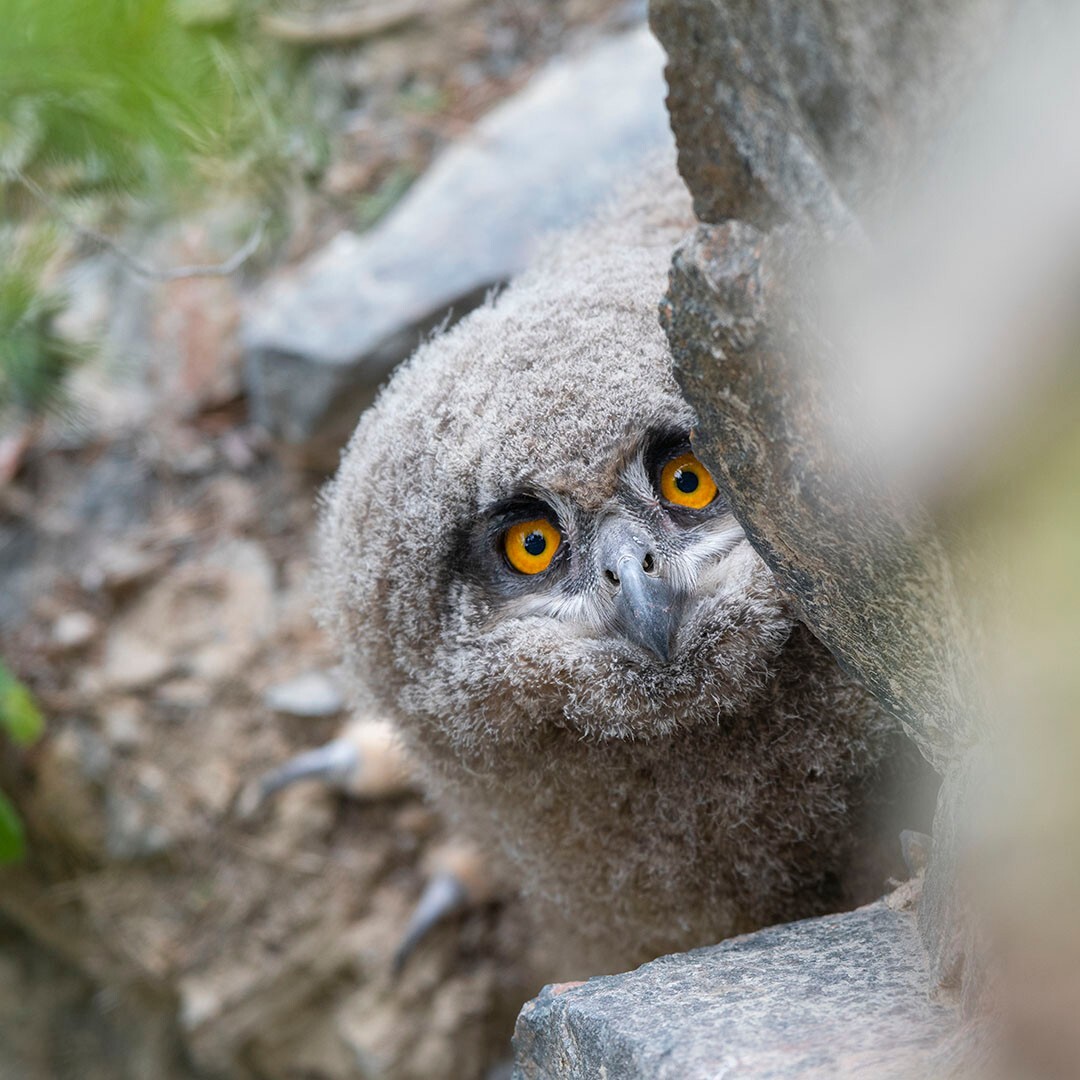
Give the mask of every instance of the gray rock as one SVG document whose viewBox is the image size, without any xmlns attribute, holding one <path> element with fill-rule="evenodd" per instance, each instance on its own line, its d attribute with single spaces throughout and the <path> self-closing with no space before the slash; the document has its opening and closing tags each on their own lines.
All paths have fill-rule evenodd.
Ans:
<svg viewBox="0 0 1080 1080">
<path fill-rule="evenodd" d="M 966 307 L 992 258 L 980 260 L 980 272 L 934 276 L 946 262 L 916 236 L 945 233 L 941 253 L 979 251 L 969 237 L 986 232 L 982 214 L 962 240 L 936 223 L 965 218 L 942 205 L 921 207 L 925 222 L 899 244 L 903 276 L 922 280 L 932 302 L 921 308 L 886 279 L 880 286 L 899 315 L 895 325 L 925 326 L 925 341 L 883 332 L 863 338 L 861 357 L 845 356 L 844 336 L 822 311 L 868 310 L 872 290 L 846 288 L 824 299 L 809 286 L 823 278 L 821 238 L 864 233 L 886 244 L 894 220 L 912 212 L 909 194 L 943 171 L 977 197 L 971 176 L 987 173 L 955 153 L 978 128 L 978 108 L 996 109 L 986 130 L 1008 129 L 1000 102 L 1024 100 L 1046 76 L 1054 51 L 1030 43 L 1019 11 L 1064 37 L 1068 25 L 1054 6 L 993 0 L 653 0 L 650 21 L 668 52 L 669 101 L 682 171 L 703 226 L 676 252 L 664 317 L 680 383 L 699 418 L 694 445 L 732 502 L 735 515 L 812 630 L 905 726 L 925 757 L 944 777 L 919 920 L 935 984 L 970 991 L 976 961 L 967 917 L 952 885 L 955 840 L 969 765 L 964 759 L 978 736 L 978 708 L 969 674 L 971 628 L 953 582 L 966 557 L 954 561 L 928 513 L 900 496 L 895 463 L 882 467 L 917 431 L 924 446 L 911 460 L 929 461 L 940 476 L 948 472 L 926 417 L 943 415 L 951 452 L 957 442 L 957 407 L 933 384 L 910 380 L 909 357 L 932 354 L 935 369 L 952 369 L 937 350 L 950 339 L 949 324 L 931 313 L 948 309 L 954 326 L 986 329 L 990 320 Z M 985 74 L 1000 70 L 1014 41 L 1038 56 L 1039 76 L 1027 68 L 1011 92 L 987 91 Z M 997 194 L 973 205 L 992 205 L 998 220 L 1020 222 L 1030 243 L 1028 207 L 1003 205 Z M 896 417 L 891 453 L 882 454 L 881 417 Z M 991 245 L 1014 259 L 1016 248 L 996 231 Z M 898 395 L 867 389 L 910 385 L 907 409 Z M 1065 95 L 1050 94 L 1037 115 L 1058 109 Z M 972 378 L 959 377 L 959 397 L 968 405 Z M 939 281 L 964 282 L 950 299 Z M 971 376 L 982 383 L 982 353 Z M 1003 155 L 1015 177 L 1016 153 Z M 903 261 L 917 250 L 922 266 Z"/>
<path fill-rule="evenodd" d="M 125 630 L 116 630 L 108 639 L 100 672 L 100 680 L 105 690 L 126 693 L 146 689 L 165 679 L 175 667 L 175 661 L 165 649 Z"/>
<path fill-rule="evenodd" d="M 327 717 L 336 715 L 344 709 L 345 701 L 341 690 L 335 681 L 325 672 L 312 671 L 271 687 L 264 693 L 263 700 L 265 705 L 276 712 L 299 717 Z"/>
<path fill-rule="evenodd" d="M 552 62 L 521 92 L 486 116 L 469 135 L 445 153 L 380 226 L 361 236 L 345 231 L 299 266 L 274 276 L 253 298 L 243 324 L 247 385 L 255 419 L 284 442 L 302 447 L 311 460 L 336 464 L 336 453 L 386 375 L 451 308 L 457 318 L 524 265 L 542 235 L 582 220 L 647 158 L 673 145 L 663 104 L 662 51 L 644 27 L 599 44 L 579 57 Z"/>
<path fill-rule="evenodd" d="M 84 589 L 95 592 L 104 590 L 114 594 L 120 594 L 157 576 L 169 563 L 170 555 L 166 552 L 137 548 L 119 541 L 111 545 L 86 566 L 80 576 L 80 583 Z"/>
<path fill-rule="evenodd" d="M 106 332 L 110 310 L 110 298 L 116 286 L 114 264 L 108 256 L 100 254 L 80 260 L 68 268 L 62 276 L 66 305 L 53 321 L 54 332 L 68 341 L 77 344 L 92 344 L 100 340 Z"/>
<path fill-rule="evenodd" d="M 145 742 L 145 718 L 143 708 L 140 702 L 132 697 L 113 702 L 104 709 L 101 722 L 104 738 L 109 747 L 119 753 L 131 753 Z"/>
<path fill-rule="evenodd" d="M 856 225 L 853 209 L 922 160 L 927 138 L 964 99 L 964 90 L 999 38 L 1016 0 L 869 0 L 652 0 L 649 21 L 668 54 L 669 107 L 678 145 L 680 171 L 693 193 L 698 219 L 714 224 L 734 217 L 764 228 L 789 220 L 839 232 Z"/>
<path fill-rule="evenodd" d="M 166 852 L 174 845 L 174 837 L 166 826 L 153 819 L 157 809 L 156 800 L 141 792 L 132 796 L 111 788 L 106 794 L 106 851 L 109 858 L 124 861 L 154 857 Z"/>
<path fill-rule="evenodd" d="M 957 1012 L 927 998 L 927 970 L 912 918 L 881 901 L 848 913 L 773 927 L 708 948 L 661 958 L 629 973 L 547 988 L 521 1011 L 516 1027 L 514 1080 L 581 1080 L 607 1076 L 627 1080 L 714 1080 L 720 1078 L 901 1077 L 930 1075 L 935 1054 L 956 1030 Z"/>
</svg>

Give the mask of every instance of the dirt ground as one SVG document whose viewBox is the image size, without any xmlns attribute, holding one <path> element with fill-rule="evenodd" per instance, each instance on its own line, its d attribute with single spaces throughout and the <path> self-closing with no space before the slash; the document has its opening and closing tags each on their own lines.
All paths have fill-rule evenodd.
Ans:
<svg viewBox="0 0 1080 1080">
<path fill-rule="evenodd" d="M 32 837 L 29 864 L 4 871 L 0 900 L 9 941 L 17 927 L 48 951 L 45 958 L 24 939 L 4 960 L 13 970 L 0 995 L 0 1054 L 13 1057 L 12 1076 L 160 1075 L 297 1076 L 480 1076 L 506 1038 L 515 1006 L 528 993 L 516 961 L 512 912 L 491 906 L 432 936 L 395 979 L 391 955 L 424 882 L 425 859 L 447 837 L 437 816 L 417 793 L 361 804 L 313 784 L 296 786 L 251 817 L 241 816 L 236 803 L 247 783 L 301 749 L 333 737 L 343 717 L 301 718 L 274 713 L 262 700 L 267 689 L 303 672 L 332 669 L 333 658 L 313 621 L 308 566 L 314 486 L 265 457 L 244 473 L 212 466 L 205 475 L 179 476 L 168 459 L 136 439 L 66 454 L 55 451 L 28 466 L 15 492 L 29 497 L 21 535 L 9 545 L 26 553 L 4 595 L 22 597 L 30 613 L 4 636 L 4 656 L 32 684 L 49 717 L 47 739 L 7 766 L 6 788 L 15 792 Z M 79 1014 L 87 1055 L 68 1073 L 68 1013 Z M 75 614 L 85 617 L 85 633 L 64 638 Z"/>
<path fill-rule="evenodd" d="M 362 802 L 310 783 L 294 786 L 253 814 L 240 813 L 241 796 L 254 779 L 295 753 L 333 738 L 348 716 L 332 703 L 311 717 L 272 707 L 271 690 L 309 672 L 332 681 L 335 657 L 313 620 L 312 542 L 319 477 L 294 469 L 247 420 L 236 331 L 243 296 L 271 266 L 226 283 L 195 279 L 151 286 L 127 280 L 98 256 L 86 259 L 70 318 L 79 333 L 108 331 L 107 361 L 78 374 L 71 390 L 78 420 L 24 432 L 18 464 L 0 484 L 0 656 L 33 689 L 47 716 L 47 735 L 28 751 L 0 751 L 0 786 L 13 797 L 27 825 L 30 856 L 24 864 L 0 871 L 0 1077 L 33 1080 L 230 1077 L 262 1080 L 483 1077 L 506 1061 L 515 1011 L 536 991 L 526 956 L 527 929 L 513 900 L 485 903 L 432 933 L 396 975 L 392 956 L 434 860 L 453 838 L 419 791 Z M 331 99 L 328 166 L 313 185 L 297 190 L 280 259 L 297 258 L 341 225 L 372 221 L 437 151 L 575 35 L 595 33 L 630 16 L 609 0 L 470 2 L 442 0 L 417 17 L 357 43 L 305 44 L 312 79 Z M 211 218 L 172 223 L 154 235 L 155 255 L 180 262 L 213 250 Z"/>
</svg>

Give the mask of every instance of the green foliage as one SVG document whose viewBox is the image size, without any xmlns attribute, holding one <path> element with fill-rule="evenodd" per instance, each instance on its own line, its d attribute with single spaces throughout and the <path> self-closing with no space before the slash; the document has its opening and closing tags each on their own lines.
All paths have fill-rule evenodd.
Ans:
<svg viewBox="0 0 1080 1080">
<path fill-rule="evenodd" d="M 14 414 L 34 415 L 63 403 L 62 379 L 83 353 L 51 332 L 65 298 L 46 287 L 48 264 L 57 247 L 58 230 L 42 226 L 78 224 L 98 228 L 129 211 L 121 196 L 133 196 L 162 213 L 240 193 L 271 206 L 296 168 L 295 158 L 310 147 L 304 112 L 311 103 L 297 92 L 292 61 L 255 33 L 255 0 L 0 0 L 0 313 L 0 425 Z"/>
<path fill-rule="evenodd" d="M 25 833 L 22 822 L 9 800 L 0 791 L 0 864 L 17 861 L 25 855 Z"/>
<path fill-rule="evenodd" d="M 48 265 L 59 243 L 57 230 L 49 227 L 56 215 L 85 216 L 87 194 L 162 189 L 189 176 L 194 162 L 221 149 L 227 142 L 235 85 L 206 35 L 185 29 L 165 0 L 0 0 L 0 203 L 6 222 L 0 229 L 0 424 L 37 415 L 62 405 L 64 377 L 85 352 L 52 332 L 54 318 L 64 307 L 64 297 L 46 285 Z"/>
<path fill-rule="evenodd" d="M 39 738 L 43 730 L 43 718 L 30 693 L 10 672 L 4 665 L 0 662 L 0 730 L 20 746 L 28 746 Z"/>
<path fill-rule="evenodd" d="M 181 199 L 220 181 L 225 174 L 265 199 L 292 168 L 298 136 L 309 126 L 311 104 L 299 90 L 294 58 L 257 34 L 254 1 L 210 4 L 187 0 L 0 0 L 0 178 L 23 173 L 51 194 L 123 191 Z"/>
<path fill-rule="evenodd" d="M 52 329 L 53 318 L 63 307 L 64 299 L 61 294 L 43 287 L 42 281 L 53 244 L 51 229 L 20 229 L 0 227 L 0 422 L 55 410 L 63 404 L 62 383 L 70 369 L 86 355 L 87 350 L 61 338 Z"/>
<path fill-rule="evenodd" d="M 0 0 L 0 113 L 0 166 L 39 178 L 44 174 L 54 182 L 59 169 L 72 187 L 130 189 L 188 170 L 194 157 L 219 151 L 236 111 L 233 85 L 207 34 L 183 26 L 167 0 Z"/>
<path fill-rule="evenodd" d="M 41 736 L 43 728 L 43 718 L 28 690 L 0 662 L 0 730 L 18 745 L 28 746 Z M 25 839 L 23 825 L 10 801 L 0 791 L 0 864 L 17 860 L 25 853 Z"/>
</svg>

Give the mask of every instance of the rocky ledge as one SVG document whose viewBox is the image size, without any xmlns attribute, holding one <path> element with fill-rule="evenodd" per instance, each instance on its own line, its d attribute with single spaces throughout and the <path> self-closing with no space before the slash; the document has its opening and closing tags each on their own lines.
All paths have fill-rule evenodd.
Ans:
<svg viewBox="0 0 1080 1080">
<path fill-rule="evenodd" d="M 663 957 L 628 973 L 547 987 L 523 1008 L 516 1026 L 514 1080 L 619 1078 L 625 1080 L 717 1080 L 721 1078 L 909 1077 L 932 1075 L 936 1056 L 957 1027 L 956 1008 L 928 997 L 929 976 L 912 915 L 881 900 L 855 911 L 778 926 L 687 953 Z"/>
</svg>

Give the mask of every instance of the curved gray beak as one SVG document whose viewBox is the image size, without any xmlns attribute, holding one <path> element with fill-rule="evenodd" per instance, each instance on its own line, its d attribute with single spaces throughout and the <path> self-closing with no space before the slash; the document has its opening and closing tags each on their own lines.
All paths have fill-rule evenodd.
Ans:
<svg viewBox="0 0 1080 1080">
<path fill-rule="evenodd" d="M 628 639 L 645 648 L 663 662 L 669 662 L 682 612 L 682 598 L 668 581 L 654 552 L 652 543 L 638 527 L 628 522 L 619 521 L 611 523 L 600 543 L 601 567 L 608 584 L 616 586 L 615 609 L 616 625 Z"/>
</svg>

